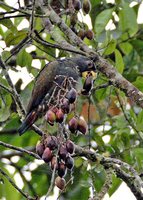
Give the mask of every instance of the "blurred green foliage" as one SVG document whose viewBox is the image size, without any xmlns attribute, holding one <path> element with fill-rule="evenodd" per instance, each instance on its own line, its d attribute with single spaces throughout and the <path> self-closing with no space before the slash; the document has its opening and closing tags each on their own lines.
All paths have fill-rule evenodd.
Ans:
<svg viewBox="0 0 143 200">
<path fill-rule="evenodd" d="M 132 1 L 121 0 L 117 0 L 112 4 L 105 1 L 99 1 L 91 0 L 92 9 L 89 15 L 91 19 L 93 29 L 95 36 L 93 40 L 83 39 L 86 44 L 94 47 L 100 54 L 111 62 L 124 77 L 142 91 L 143 91 L 143 24 L 138 24 L 137 21 L 138 12 L 140 5 L 137 0 L 135 6 L 131 7 Z M 90 133 L 92 149 L 101 154 L 115 157 L 131 164 L 140 173 L 143 167 L 143 111 L 127 98 L 123 92 L 118 91 L 120 103 L 116 91 L 112 85 L 108 87 L 98 90 L 93 93 L 90 100 L 92 107 L 90 119 L 90 123 L 91 129 Z M 27 37 L 28 32 L 28 28 L 18 29 L 18 26 L 26 17 L 4 19 L 4 15 L 1 14 L 0 23 L 0 39 L 5 45 L 0 47 L 3 60 L 6 61 L 7 68 L 17 73 L 20 71 L 19 66 L 22 68 L 26 67 L 27 71 L 31 76 L 36 77 L 38 73 L 47 61 L 51 61 L 68 55 L 62 50 L 57 54 L 55 49 L 48 48 L 36 42 L 31 42 L 22 48 L 13 56 L 11 56 L 13 51 L 11 49 L 15 48 L 21 41 Z M 12 177 L 18 173 L 21 177 L 24 183 L 23 189 L 31 195 L 36 193 L 40 196 L 45 195 L 50 184 L 51 176 L 52 172 L 47 164 L 37 164 L 34 170 L 31 170 L 30 165 L 36 162 L 34 159 L 26 155 L 20 157 L 14 165 L 14 171 L 11 175 L 7 167 L 13 164 L 12 158 L 6 158 L 7 152 L 4 147 L 0 146 L 0 154 L 4 156 L 0 161 L 0 166 Z M 102 166 L 90 162 L 81 158 L 75 158 L 75 167 L 73 173 L 73 183 L 68 185 L 66 191 L 61 195 L 61 199 L 70 200 L 79 200 L 77 199 L 87 200 L 90 194 L 91 182 L 98 193 L 101 189 L 106 179 L 106 173 Z M 25 148 L 34 147 L 40 138 L 37 134 L 30 130 L 26 134 L 21 137 L 17 134 L 17 129 L 20 125 L 20 120 L 16 110 L 16 105 L 11 95 L 0 87 L 0 140 L 13 145 Z M 23 199 L 19 193 L 13 188 L 7 180 L 0 175 L 3 180 L 0 184 L 0 200 L 3 196 L 8 200 L 19 200 Z M 32 78 L 29 84 L 23 89 L 15 83 L 16 88 L 21 96 L 22 101 L 25 107 L 26 107 L 33 85 Z M 88 98 L 82 97 L 78 99 L 77 109 L 87 120 Z M 82 136 L 80 135 L 76 137 L 72 135 L 72 140 L 77 144 L 84 146 L 88 146 L 88 136 Z M 108 195 L 112 195 L 117 189 L 121 183 L 120 179 L 113 175 L 111 187 Z M 104 84 L 108 82 L 107 78 L 100 73 L 94 84 L 95 87 Z M 41 18 L 36 18 L 36 29 L 39 33 L 43 28 Z M 20 173 L 19 168 L 21 169 L 21 173 L 30 172 L 30 181 L 28 185 Z M 47 42 L 55 43 L 52 38 L 47 32 L 43 32 L 44 38 Z M 0 79 L 0 83 L 7 87 L 9 87 L 1 70 Z M 1 12 L 10 12 L 9 8 L 0 4 Z M 39 66 L 33 66 L 32 61 L 39 59 L 40 63 Z M 35 48 L 30 53 L 27 49 L 31 46 Z M 42 128 L 43 120 L 36 122 Z M 63 19 L 68 23 L 67 17 L 63 16 Z M 62 34 L 56 27 L 57 34 Z M 87 24 L 82 24 L 88 29 L 88 21 Z M 21 83 L 26 82 L 26 76 Z M 66 179 L 70 179 L 70 172 Z M 122 112 L 121 103 L 125 112 Z M 105 141 L 106 136 L 110 139 Z M 124 118 L 126 114 L 128 121 Z M 110 21 L 111 26 L 107 27 Z M 91 165 L 90 170 L 87 166 Z M 12 77 L 13 80 L 18 77 Z M 79 29 L 81 25 L 76 27 Z"/>
</svg>

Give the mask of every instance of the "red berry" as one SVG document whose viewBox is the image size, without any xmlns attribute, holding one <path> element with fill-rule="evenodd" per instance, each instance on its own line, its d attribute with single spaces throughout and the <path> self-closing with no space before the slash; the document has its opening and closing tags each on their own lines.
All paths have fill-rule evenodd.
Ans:
<svg viewBox="0 0 143 200">
<path fill-rule="evenodd" d="M 73 5 L 75 10 L 78 11 L 81 9 L 81 4 L 80 0 L 74 0 Z"/>
<path fill-rule="evenodd" d="M 54 157 L 53 155 L 51 162 L 51 169 L 54 170 L 55 166 L 57 171 L 58 167 L 58 160 L 55 155 Z"/>
<path fill-rule="evenodd" d="M 44 145 L 41 143 L 40 143 L 36 145 L 36 152 L 41 158 L 42 156 L 42 155 L 45 149 Z"/>
<path fill-rule="evenodd" d="M 78 124 L 78 120 L 74 117 L 69 121 L 68 125 L 69 129 L 72 133 L 75 133 L 77 130 Z"/>
<path fill-rule="evenodd" d="M 56 122 L 62 123 L 64 119 L 64 114 L 62 110 L 63 109 L 58 109 L 56 113 Z"/>
<path fill-rule="evenodd" d="M 92 89 L 93 85 L 93 77 L 92 76 L 88 76 L 85 81 L 83 86 L 83 90 L 80 92 L 84 95 L 88 95 L 90 90 Z"/>
<path fill-rule="evenodd" d="M 68 155 L 68 152 L 65 145 L 62 145 L 59 150 L 59 155 L 61 159 L 65 160 L 67 155 Z"/>
<path fill-rule="evenodd" d="M 58 169 L 58 175 L 61 177 L 65 176 L 67 172 L 67 170 L 65 165 L 62 161 L 60 164 L 59 162 Z"/>
<path fill-rule="evenodd" d="M 91 9 L 91 5 L 90 0 L 84 0 L 83 3 L 83 7 L 82 7 L 85 14 L 89 14 L 89 13 Z"/>
<path fill-rule="evenodd" d="M 69 100 L 65 98 L 64 97 L 61 107 L 62 111 L 66 114 L 69 113 L 70 109 L 70 107 Z"/>
<path fill-rule="evenodd" d="M 54 136 L 48 136 L 46 140 L 47 147 L 51 148 L 49 149 L 51 150 L 55 150 L 58 146 L 58 142 L 56 137 Z"/>
<path fill-rule="evenodd" d="M 79 37 L 83 40 L 85 37 L 85 31 L 82 29 L 80 29 L 78 33 L 78 37 Z"/>
<path fill-rule="evenodd" d="M 50 162 L 52 159 L 52 154 L 51 150 L 47 147 L 44 151 L 42 157 L 42 159 L 46 162 Z"/>
<path fill-rule="evenodd" d="M 88 30 L 85 32 L 85 36 L 90 40 L 92 40 L 94 38 L 94 34 L 92 30 Z"/>
<path fill-rule="evenodd" d="M 53 126 L 56 119 L 56 115 L 55 114 L 52 110 L 48 110 L 45 116 L 46 121 L 51 125 Z"/>
<path fill-rule="evenodd" d="M 73 26 L 74 27 L 78 20 L 77 15 L 75 12 L 72 16 L 71 14 L 70 21 L 71 26 Z"/>
<path fill-rule="evenodd" d="M 80 117 L 78 121 L 78 127 L 77 128 L 81 133 L 86 134 L 88 126 L 87 125 L 86 121 L 81 117 Z"/>
<path fill-rule="evenodd" d="M 74 166 L 74 160 L 71 156 L 67 156 L 69 157 L 66 157 L 65 164 L 67 168 L 71 170 Z"/>
<path fill-rule="evenodd" d="M 68 99 L 70 104 L 74 103 L 76 99 L 77 93 L 75 89 L 73 88 L 68 92 L 67 97 Z"/>
<path fill-rule="evenodd" d="M 60 190 L 64 190 L 66 182 L 65 183 L 65 179 L 58 176 L 55 180 L 55 184 Z"/>
<path fill-rule="evenodd" d="M 66 143 L 66 147 L 67 151 L 71 154 L 74 152 L 75 148 L 74 143 L 70 140 L 69 139 Z"/>
</svg>

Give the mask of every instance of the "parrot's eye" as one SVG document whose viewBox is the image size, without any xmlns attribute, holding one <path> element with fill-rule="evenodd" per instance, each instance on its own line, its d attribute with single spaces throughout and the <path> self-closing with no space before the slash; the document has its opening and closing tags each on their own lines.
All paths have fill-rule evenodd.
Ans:
<svg viewBox="0 0 143 200">
<path fill-rule="evenodd" d="M 96 69 L 94 63 L 92 61 L 89 61 L 87 62 L 88 68 L 89 69 L 95 70 Z"/>
<path fill-rule="evenodd" d="M 87 61 L 88 68 L 92 68 L 93 67 L 93 63 L 91 61 Z"/>
</svg>

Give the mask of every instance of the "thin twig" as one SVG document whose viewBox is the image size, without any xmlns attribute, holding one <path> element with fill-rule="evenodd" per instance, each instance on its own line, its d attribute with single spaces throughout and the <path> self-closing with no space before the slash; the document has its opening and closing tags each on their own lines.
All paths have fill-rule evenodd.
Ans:
<svg viewBox="0 0 143 200">
<path fill-rule="evenodd" d="M 14 182 L 0 167 L 0 172 L 11 184 L 15 189 L 19 191 L 22 195 L 23 196 L 27 199 L 30 200 L 36 200 L 37 198 L 38 197 L 35 198 L 31 197 L 26 193 L 23 192 Z"/>
<path fill-rule="evenodd" d="M 56 169 L 57 165 L 55 164 L 54 167 L 52 174 L 52 175 L 49 188 L 47 193 L 45 199 L 46 200 L 50 194 L 53 188 L 55 179 Z M 57 157 L 58 157 L 56 154 L 56 158 L 55 162 L 56 164 L 57 162 Z M 57 150 L 57 152 L 58 152 L 58 151 Z"/>
<path fill-rule="evenodd" d="M 109 82 L 98 86 L 92 88 L 91 93 L 95 92 L 97 90 L 107 88 L 107 87 L 112 85 L 110 81 Z"/>
<path fill-rule="evenodd" d="M 1 83 L 0 82 L 0 87 L 7 91 L 9 93 L 13 95 L 13 94 L 12 90 Z"/>
<path fill-rule="evenodd" d="M 129 120 L 127 115 L 125 111 L 121 100 L 118 92 L 117 89 L 115 89 L 116 95 L 119 103 L 122 111 L 126 120 L 128 123 L 132 128 L 138 135 L 141 141 L 143 142 L 143 138 L 141 136 L 139 132 L 135 126 L 134 123 Z"/>
<path fill-rule="evenodd" d="M 26 112 L 20 98 L 19 94 L 18 94 L 14 85 L 15 84 L 13 84 L 8 72 L 4 62 L 3 61 L 0 55 L 0 65 L 3 70 L 8 83 L 11 88 L 13 95 L 13 97 L 14 99 L 18 109 L 17 109 L 19 116 L 21 116 L 23 119 L 25 116 L 25 114 Z M 32 125 L 32 127 L 35 131 L 37 133 L 41 136 L 43 135 L 43 133 L 36 125 Z"/>
<path fill-rule="evenodd" d="M 0 57 L 0 65 L 3 70 L 4 70 L 5 74 L 5 76 L 9 85 L 10 86 L 13 93 L 14 98 L 16 103 L 18 107 L 18 110 L 20 115 L 24 115 L 25 113 L 25 111 L 22 104 L 19 96 L 16 90 L 14 85 L 13 84 L 8 72 L 4 63 L 2 60 L 1 55 Z"/>
<path fill-rule="evenodd" d="M 0 17 L 0 22 L 2 20 L 14 18 L 26 17 L 28 15 L 22 14 L 18 14 L 20 15 L 12 15 L 8 16 Z"/>
<path fill-rule="evenodd" d="M 0 5 L 2 5 L 6 6 L 6 7 L 11 9 L 15 11 L 18 11 L 24 14 L 29 15 L 31 15 L 25 11 L 24 10 L 15 8 L 7 4 L 2 1 L 0 1 Z"/>
<path fill-rule="evenodd" d="M 24 149 L 20 147 L 18 147 L 5 143 L 1 141 L 0 140 L 0 145 L 1 145 L 7 148 L 15 150 L 20 152 L 25 153 L 37 159 L 41 159 L 38 155 L 28 150 Z"/>
<path fill-rule="evenodd" d="M 34 19 L 35 5 L 35 0 L 33 0 L 32 5 L 32 11 L 30 21 L 30 29 L 29 36 L 32 34 L 34 26 Z"/>
<path fill-rule="evenodd" d="M 20 167 L 16 164 L 11 161 L 10 161 L 9 165 L 10 165 L 16 168 L 16 169 L 19 173 L 24 183 L 28 185 L 30 191 L 32 192 L 34 196 L 38 197 L 37 193 L 36 192 L 31 184 L 26 178 L 22 171 L 21 167 Z"/>
<path fill-rule="evenodd" d="M 14 156 L 18 156 L 23 157 L 23 155 L 25 152 L 18 151 L 4 150 L 0 155 L 0 159 L 5 158 L 9 159 Z M 26 150 L 27 150 L 31 152 L 35 151 L 35 147 L 26 147 L 25 151 Z"/>
<path fill-rule="evenodd" d="M 12 48 L 10 52 L 11 52 L 11 54 L 5 61 L 5 63 L 7 63 L 11 57 L 12 57 L 18 53 L 18 52 L 22 50 L 23 47 L 32 41 L 31 38 L 30 39 L 27 35 L 20 43 Z"/>
</svg>

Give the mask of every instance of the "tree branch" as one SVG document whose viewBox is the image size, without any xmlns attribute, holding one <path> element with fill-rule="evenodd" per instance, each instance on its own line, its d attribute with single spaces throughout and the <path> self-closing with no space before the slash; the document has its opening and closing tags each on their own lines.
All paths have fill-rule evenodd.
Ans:
<svg viewBox="0 0 143 200">
<path fill-rule="evenodd" d="M 106 157 L 105 157 L 101 155 L 96 153 L 89 150 L 84 149 L 78 146 L 76 146 L 75 151 L 75 155 L 73 156 L 83 156 L 90 160 L 94 162 L 96 161 L 98 162 L 106 168 L 107 166 L 108 168 L 110 167 L 113 169 L 115 169 L 116 175 L 122 179 L 122 180 L 126 182 L 126 183 L 129 187 L 138 200 L 142 199 L 143 197 L 142 188 L 143 190 L 143 182 L 138 174 L 134 168 L 133 168 L 128 164 L 124 162 L 114 158 Z M 130 176 L 130 180 L 129 178 Z M 128 172 L 125 172 L 126 171 Z"/>
<path fill-rule="evenodd" d="M 62 45 L 53 44 L 46 41 L 42 39 L 38 33 L 37 32 L 36 30 L 35 32 L 35 36 L 32 36 L 33 41 L 34 40 L 38 43 L 42 44 L 44 46 L 54 48 L 60 49 L 66 51 L 67 51 L 78 54 L 83 55 L 87 55 L 85 53 L 79 50 L 78 50 L 72 46 L 68 44 L 67 46 L 67 44 L 63 46 L 63 42 L 62 40 Z M 52 37 L 54 37 L 53 34 Z"/>
<path fill-rule="evenodd" d="M 64 22 L 55 12 L 50 6 L 48 6 L 49 18 L 53 24 L 60 28 L 60 29 L 70 40 L 73 44 L 80 47 L 83 51 L 87 53 L 87 56 L 92 56 L 95 63 L 99 71 L 107 77 L 111 82 L 114 86 L 125 92 L 125 93 L 132 101 L 136 103 L 142 108 L 143 108 L 143 93 L 140 91 L 127 80 L 117 71 L 115 67 L 114 67 L 106 60 L 100 56 L 94 51 L 87 46 Z"/>
</svg>

